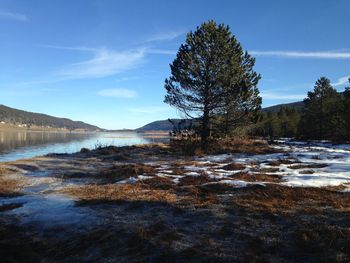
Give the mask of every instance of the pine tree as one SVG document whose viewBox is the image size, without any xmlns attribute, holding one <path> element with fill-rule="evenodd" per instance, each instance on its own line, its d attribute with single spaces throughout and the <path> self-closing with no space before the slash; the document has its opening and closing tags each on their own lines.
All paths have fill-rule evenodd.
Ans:
<svg viewBox="0 0 350 263">
<path fill-rule="evenodd" d="M 345 128 L 345 140 L 350 141 L 350 86 L 348 87 L 346 87 L 344 92 L 343 95 L 344 99 L 343 106 L 343 117 L 345 125 L 344 130 Z M 348 80 L 350 85 L 350 77 Z"/>
<path fill-rule="evenodd" d="M 217 25 L 214 21 L 205 22 L 193 32 L 188 33 L 185 43 L 181 45 L 176 57 L 171 66 L 171 76 L 165 80 L 165 86 L 167 93 L 165 97 L 165 102 L 176 108 L 185 114 L 190 118 L 200 118 L 200 124 L 202 144 L 205 148 L 213 125 L 215 124 L 212 119 L 218 119 L 222 122 L 221 116 L 226 114 L 230 117 L 238 113 L 245 113 L 244 116 L 259 108 L 261 103 L 258 90 L 256 87 L 260 76 L 252 70 L 254 63 L 254 59 L 250 57 L 248 53 L 244 52 L 240 44 L 231 33 L 229 27 L 222 24 Z M 238 119 L 244 118 L 238 115 Z"/>
<path fill-rule="evenodd" d="M 337 127 L 339 119 L 341 102 L 341 97 L 337 91 L 330 85 L 330 80 L 325 77 L 321 77 L 316 83 L 313 91 L 308 92 L 308 96 L 304 101 L 305 105 L 305 109 L 300 124 L 300 130 L 302 137 L 310 139 L 332 139 L 337 137 Z"/>
</svg>

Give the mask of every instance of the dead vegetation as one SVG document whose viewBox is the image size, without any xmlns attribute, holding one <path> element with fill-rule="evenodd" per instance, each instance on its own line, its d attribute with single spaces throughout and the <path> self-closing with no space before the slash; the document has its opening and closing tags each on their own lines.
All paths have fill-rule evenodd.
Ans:
<svg viewBox="0 0 350 263">
<path fill-rule="evenodd" d="M 170 178 L 166 177 L 154 176 L 156 177 L 154 177 L 139 181 L 138 183 L 142 188 L 142 186 L 147 188 L 148 186 L 151 190 L 152 189 L 169 190 L 174 188 L 175 184 Z"/>
<path fill-rule="evenodd" d="M 314 163 L 316 164 L 300 164 L 292 165 L 288 166 L 288 168 L 293 169 L 313 169 L 324 168 L 328 166 L 327 164 L 320 164 Z"/>
<path fill-rule="evenodd" d="M 350 212 L 350 196 L 349 194 L 322 188 L 290 187 L 273 184 L 269 184 L 264 187 L 254 186 L 240 190 L 239 198 L 232 199 L 234 205 L 243 207 L 250 210 L 254 210 L 276 212 L 282 212 L 280 213 L 302 211 L 306 213 L 312 212 L 315 209 L 323 209 L 332 208 L 341 211 Z"/>
<path fill-rule="evenodd" d="M 222 167 L 220 168 L 222 169 L 230 171 L 231 170 L 243 170 L 245 169 L 245 165 L 236 163 L 230 163 L 226 165 L 225 165 Z"/>
<path fill-rule="evenodd" d="M 183 155 L 188 156 L 203 156 L 207 154 L 214 154 L 237 153 L 264 154 L 280 152 L 282 151 L 277 150 L 269 145 L 266 140 L 254 140 L 247 138 L 240 138 L 229 138 L 213 139 L 209 141 L 208 149 L 205 153 L 201 148 L 201 141 L 193 139 L 183 140 L 174 139 L 170 141 L 170 146 L 173 152 Z"/>
<path fill-rule="evenodd" d="M 249 182 L 266 182 L 279 183 L 283 181 L 281 176 L 277 174 L 259 173 L 253 173 L 239 172 L 233 175 L 232 174 L 232 178 L 237 180 L 241 180 Z"/>
<path fill-rule="evenodd" d="M 0 176 L 0 197 L 10 197 L 20 195 L 20 191 L 23 187 L 25 184 L 25 180 L 23 177 L 22 179 L 16 178 L 11 178 L 7 176 Z"/>
<path fill-rule="evenodd" d="M 63 192 L 77 198 L 82 201 L 94 201 L 98 202 L 119 201 L 135 201 L 160 202 L 175 203 L 179 200 L 178 196 L 170 191 L 164 190 L 148 189 L 145 187 L 138 184 L 113 184 L 95 185 L 91 184 L 89 185 L 71 187 L 64 189 Z"/>
<path fill-rule="evenodd" d="M 301 161 L 294 159 L 279 159 L 277 160 L 276 160 L 268 162 L 268 165 L 271 166 L 280 166 L 282 164 L 293 164 L 298 163 Z"/>
<path fill-rule="evenodd" d="M 138 163 L 129 163 L 131 164 L 115 165 L 113 166 L 100 172 L 99 176 L 100 178 L 115 179 L 121 180 L 140 175 L 150 176 L 154 176 L 156 172 L 156 170 L 154 166 L 146 165 L 148 164 Z"/>
<path fill-rule="evenodd" d="M 200 185 L 211 182 L 215 182 L 216 180 L 211 178 L 207 175 L 203 173 L 203 174 L 196 176 L 185 176 L 181 178 L 178 185 L 181 186 L 198 185 Z"/>
</svg>

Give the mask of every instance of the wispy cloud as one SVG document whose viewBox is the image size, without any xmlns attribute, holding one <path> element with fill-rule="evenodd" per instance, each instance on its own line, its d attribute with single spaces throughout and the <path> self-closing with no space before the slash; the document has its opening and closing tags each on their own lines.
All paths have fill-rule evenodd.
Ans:
<svg viewBox="0 0 350 263">
<path fill-rule="evenodd" d="M 123 98 L 133 98 L 137 97 L 137 92 L 133 90 L 127 89 L 122 89 L 116 88 L 114 89 L 104 89 L 99 91 L 98 94 L 99 95 L 105 97 Z"/>
<path fill-rule="evenodd" d="M 146 52 L 150 54 L 154 54 L 167 55 L 176 55 L 177 53 L 177 51 L 173 50 L 156 49 L 151 48 L 148 48 Z"/>
<path fill-rule="evenodd" d="M 293 51 L 253 51 L 255 50 L 248 52 L 252 55 L 257 56 L 275 57 L 296 58 L 307 58 L 326 59 L 350 59 L 350 52 L 337 52 L 329 51 L 315 52 Z"/>
<path fill-rule="evenodd" d="M 178 37 L 183 34 L 183 32 L 177 31 L 172 31 L 164 33 L 154 35 L 145 40 L 146 43 L 149 42 L 169 41 L 174 39 Z"/>
<path fill-rule="evenodd" d="M 288 100 L 301 100 L 305 98 L 307 96 L 304 94 L 287 94 L 279 92 L 271 92 L 267 91 L 265 92 L 261 92 L 261 94 L 260 94 L 263 99 L 268 99 L 275 100 L 279 99 Z"/>
<path fill-rule="evenodd" d="M 150 106 L 146 107 L 143 107 L 129 108 L 128 111 L 136 113 L 146 113 L 150 114 L 155 113 L 165 112 L 169 111 L 169 107 L 159 106 Z"/>
<path fill-rule="evenodd" d="M 345 84 L 349 82 L 348 81 L 350 77 L 350 76 L 344 76 L 346 77 L 342 77 L 337 80 L 337 82 L 331 84 L 336 87 L 336 86 L 340 86 Z"/>
<path fill-rule="evenodd" d="M 75 63 L 65 67 L 58 72 L 57 75 L 68 79 L 99 78 L 114 75 L 136 67 L 144 61 L 145 53 L 144 49 L 121 51 L 117 51 L 105 48 L 98 48 L 100 49 L 86 50 L 83 51 L 91 51 L 93 54 L 93 58 L 88 60 Z"/>
<path fill-rule="evenodd" d="M 91 59 L 74 63 L 69 65 L 64 66 L 48 75 L 51 75 L 46 79 L 40 79 L 29 81 L 22 81 L 10 84 L 13 86 L 27 86 L 39 84 L 45 84 L 77 79 L 98 78 L 106 77 L 119 74 L 135 68 L 146 61 L 146 56 L 149 54 L 159 54 L 172 55 L 177 53 L 169 50 L 164 50 L 152 49 L 148 47 L 140 47 L 136 49 L 122 50 L 114 50 L 102 47 L 70 46 L 66 46 L 42 44 L 35 45 L 40 47 L 78 52 L 83 52 L 91 54 Z M 124 81 L 137 78 L 138 77 L 130 77 L 119 79 L 116 81 Z"/>
<path fill-rule="evenodd" d="M 8 12 L 4 11 L 0 11 L 0 19 L 9 20 L 24 22 L 30 21 L 26 15 L 18 13 Z"/>
</svg>

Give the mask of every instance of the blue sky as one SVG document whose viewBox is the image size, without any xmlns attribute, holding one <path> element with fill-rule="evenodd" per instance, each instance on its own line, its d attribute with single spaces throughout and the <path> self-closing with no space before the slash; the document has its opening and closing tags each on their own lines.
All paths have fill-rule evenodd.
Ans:
<svg viewBox="0 0 350 263">
<path fill-rule="evenodd" d="M 169 65 L 173 60 L 180 44 L 184 42 L 186 33 L 209 19 L 229 25 L 243 47 L 256 57 L 256 69 L 262 76 L 259 86 L 264 106 L 301 100 L 319 77 L 324 75 L 330 78 L 338 90 L 343 90 L 350 72 L 350 24 L 349 20 L 350 0 L 267 1 L 207 1 L 203 0 L 171 1 L 134 1 L 100 0 L 22 1 L 0 0 L 0 104 L 21 109 L 80 120 L 110 129 L 135 128 L 155 120 L 182 116 L 163 102 L 165 91 L 163 85 L 170 72 Z"/>
</svg>

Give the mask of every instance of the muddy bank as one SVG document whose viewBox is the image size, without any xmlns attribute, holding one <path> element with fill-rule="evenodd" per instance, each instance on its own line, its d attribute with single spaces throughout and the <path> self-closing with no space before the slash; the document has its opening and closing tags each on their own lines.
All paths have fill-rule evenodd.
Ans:
<svg viewBox="0 0 350 263">
<path fill-rule="evenodd" d="M 227 148 L 219 154 L 197 156 L 185 155 L 165 144 L 127 147 L 106 147 L 91 151 L 84 149 L 79 153 L 67 155 L 54 155 L 0 164 L 4 172 L 0 177 L 15 180 L 15 195 L 5 194 L 1 197 L 0 214 L 0 253 L 4 262 L 41 262 L 214 262 L 346 262 L 350 260 L 350 195 L 347 189 L 346 174 L 338 175 L 330 180 L 327 169 L 340 166 L 346 171 L 347 152 L 332 152 L 330 161 L 313 159 L 313 152 L 321 149 L 294 148 L 285 144 L 271 146 L 261 142 L 250 143 L 246 142 L 243 147 Z M 326 178 L 330 184 L 320 183 L 314 186 L 292 187 L 291 182 L 307 180 L 309 175 L 318 175 L 318 182 Z M 304 174 L 308 170 L 312 170 L 313 174 Z M 20 178 L 26 178 L 20 185 Z M 326 154 L 331 150 L 322 149 Z"/>
</svg>

